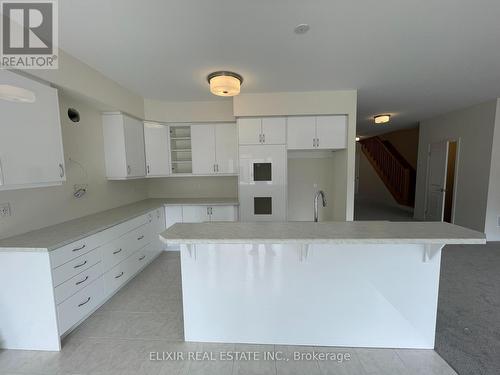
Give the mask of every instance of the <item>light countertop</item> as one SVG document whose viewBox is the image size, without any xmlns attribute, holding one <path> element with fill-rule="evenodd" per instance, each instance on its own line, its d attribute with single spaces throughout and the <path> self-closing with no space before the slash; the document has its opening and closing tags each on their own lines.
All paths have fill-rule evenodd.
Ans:
<svg viewBox="0 0 500 375">
<path fill-rule="evenodd" d="M 206 244 L 229 243 L 272 244 L 287 243 L 310 244 L 383 244 L 406 243 L 431 244 L 483 244 L 487 241 L 483 233 L 446 223 L 430 222 L 400 222 L 378 221 L 357 221 L 353 222 L 288 222 L 284 223 L 270 222 L 239 222 L 183 224 L 175 224 L 161 234 L 161 238 L 169 245 L 182 244 Z"/>
<path fill-rule="evenodd" d="M 233 198 L 177 198 L 173 199 L 167 198 L 155 198 L 144 200 L 104 211 L 82 217 L 15 236 L 0 239 L 0 251 L 9 251 L 26 249 L 24 251 L 39 251 L 44 249 L 50 251 L 104 230 L 147 213 L 156 208 L 167 205 L 238 205 L 237 199 Z"/>
</svg>

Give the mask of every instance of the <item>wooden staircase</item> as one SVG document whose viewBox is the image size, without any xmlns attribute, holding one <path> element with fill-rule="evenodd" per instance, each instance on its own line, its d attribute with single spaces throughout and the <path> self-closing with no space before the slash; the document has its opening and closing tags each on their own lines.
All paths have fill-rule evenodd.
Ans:
<svg viewBox="0 0 500 375">
<path fill-rule="evenodd" d="M 416 171 L 394 147 L 389 141 L 383 141 L 378 137 L 371 137 L 360 141 L 362 151 L 396 201 L 400 204 L 405 206 L 414 207 L 415 195 Z"/>
</svg>

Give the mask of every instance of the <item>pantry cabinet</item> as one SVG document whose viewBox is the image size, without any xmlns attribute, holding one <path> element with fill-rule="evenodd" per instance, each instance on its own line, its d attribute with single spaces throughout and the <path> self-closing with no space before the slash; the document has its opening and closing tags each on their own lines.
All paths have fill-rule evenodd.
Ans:
<svg viewBox="0 0 500 375">
<path fill-rule="evenodd" d="M 224 123 L 220 124 L 199 124 L 191 126 L 191 139 L 192 169 L 194 175 L 201 175 L 233 174 L 237 173 L 238 158 L 237 149 L 237 140 L 236 127 L 234 123 Z"/>
<path fill-rule="evenodd" d="M 41 186 L 58 185 L 66 180 L 58 97 L 57 89 L 6 70 L 0 70 L 0 80 L 2 84 L 31 91 L 34 95 L 34 102 L 25 102 L 0 100 L 0 190 L 8 190 Z"/>
<path fill-rule="evenodd" d="M 167 125 L 157 124 L 158 123 L 145 122 L 144 125 L 145 152 L 146 160 L 146 177 L 165 177 L 170 175 L 170 151 L 169 128 Z"/>
<path fill-rule="evenodd" d="M 142 121 L 136 119 L 120 113 L 104 113 L 102 117 L 103 119 L 103 129 L 106 173 L 107 179 L 128 179 L 146 177 L 146 171 L 144 130 Z"/>
<path fill-rule="evenodd" d="M 347 117 L 343 115 L 333 115 L 331 116 L 296 116 L 288 118 L 287 127 L 287 142 L 288 150 L 334 149 L 343 149 L 347 147 Z"/>
</svg>

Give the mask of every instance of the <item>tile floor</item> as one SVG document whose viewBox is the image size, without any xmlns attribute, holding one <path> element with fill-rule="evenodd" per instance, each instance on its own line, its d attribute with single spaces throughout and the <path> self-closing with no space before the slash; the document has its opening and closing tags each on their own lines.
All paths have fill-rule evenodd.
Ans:
<svg viewBox="0 0 500 375">
<path fill-rule="evenodd" d="M 45 352 L 6 350 L 0 352 L 0 375 L 27 374 L 67 375 L 71 374 L 92 375 L 160 375 L 191 374 L 210 375 L 253 374 L 266 375 L 295 374 L 324 375 L 328 374 L 379 375 L 407 374 L 445 375 L 456 374 L 433 350 L 409 350 L 293 347 L 287 346 L 193 343 L 183 342 L 180 260 L 177 253 L 164 253 L 90 317 L 63 342 L 62 352 Z M 213 354 L 213 358 L 176 360 L 170 360 L 165 353 L 171 353 L 180 352 L 185 357 L 192 353 L 200 356 Z M 320 360 L 307 358 L 314 351 L 330 356 L 329 360 Z M 279 360 L 263 358 L 269 352 L 279 353 Z M 149 360 L 151 356 L 166 356 L 165 360 Z M 294 356 L 303 356 L 305 360 L 294 360 Z M 231 360 L 230 354 L 241 358 Z"/>
</svg>

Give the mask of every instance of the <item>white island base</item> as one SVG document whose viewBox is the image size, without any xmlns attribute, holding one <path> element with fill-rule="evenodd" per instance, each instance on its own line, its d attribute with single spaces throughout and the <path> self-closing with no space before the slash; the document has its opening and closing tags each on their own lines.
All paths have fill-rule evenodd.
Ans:
<svg viewBox="0 0 500 375">
<path fill-rule="evenodd" d="M 181 246 L 182 281 L 184 308 L 185 341 L 245 343 L 394 348 L 412 348 L 433 349 L 435 333 L 441 250 L 441 245 L 409 244 L 308 245 L 294 244 L 259 245 L 245 244 L 194 244 Z"/>
<path fill-rule="evenodd" d="M 246 223 L 216 223 L 176 224 L 159 235 L 167 245 L 181 245 L 181 261 L 185 340 L 190 341 L 295 345 L 434 349 L 434 344 L 438 297 L 441 251 L 445 244 L 485 244 L 485 234 L 446 223 L 392 222 Z"/>
</svg>

